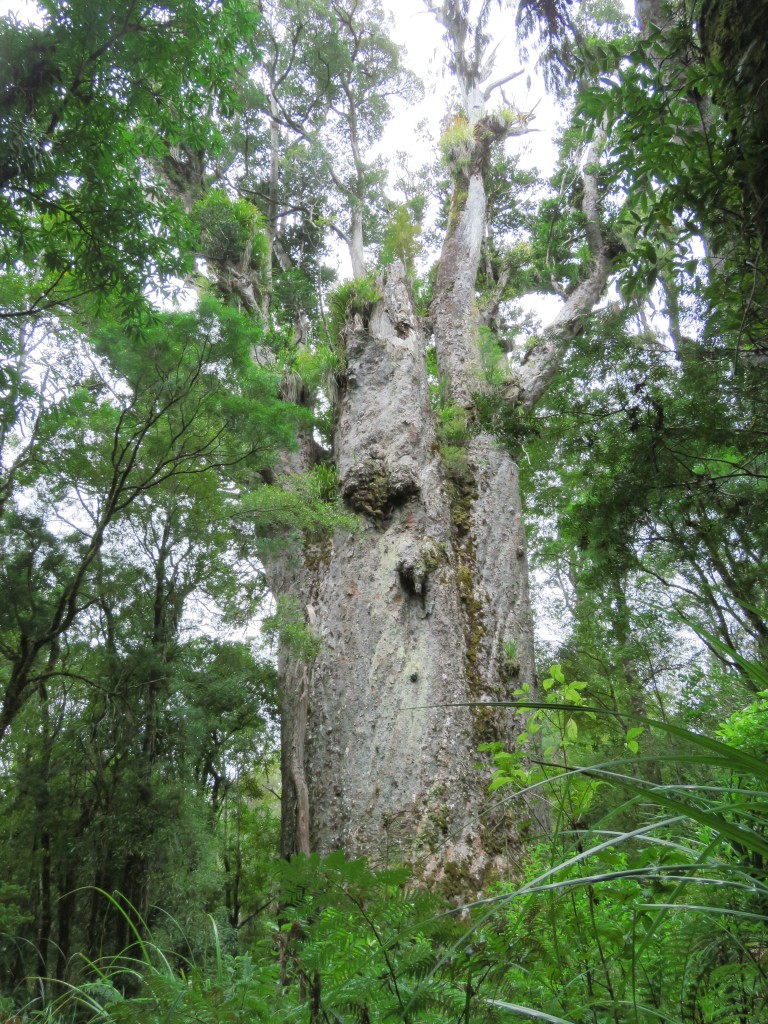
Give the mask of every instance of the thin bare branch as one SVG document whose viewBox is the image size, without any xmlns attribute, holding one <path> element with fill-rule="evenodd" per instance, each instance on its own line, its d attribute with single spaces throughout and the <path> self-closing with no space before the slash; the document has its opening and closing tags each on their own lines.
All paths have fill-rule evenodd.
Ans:
<svg viewBox="0 0 768 1024">
<path fill-rule="evenodd" d="M 485 99 L 488 100 L 493 92 L 498 88 L 500 88 L 509 82 L 519 77 L 524 73 L 524 69 L 521 69 L 496 80 L 486 87 L 484 94 Z"/>
</svg>

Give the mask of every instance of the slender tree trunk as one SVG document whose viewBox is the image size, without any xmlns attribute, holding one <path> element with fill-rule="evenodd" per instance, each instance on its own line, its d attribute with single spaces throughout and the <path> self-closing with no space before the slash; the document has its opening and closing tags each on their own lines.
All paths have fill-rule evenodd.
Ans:
<svg viewBox="0 0 768 1024">
<path fill-rule="evenodd" d="M 349 244 L 349 249 L 352 266 L 353 278 L 358 279 L 365 277 L 367 272 L 364 249 L 363 221 L 362 210 L 357 206 L 353 206 L 351 213 Z"/>
<path fill-rule="evenodd" d="M 39 690 L 42 724 L 42 752 L 36 802 L 36 811 L 40 824 L 39 846 L 40 850 L 38 929 L 37 946 L 40 972 L 39 989 L 41 997 L 45 1003 L 48 976 L 49 950 L 53 921 L 52 868 L 50 821 L 51 805 L 50 782 L 52 744 L 50 710 L 46 688 L 42 683 Z"/>
<path fill-rule="evenodd" d="M 39 982 L 41 994 L 45 1002 L 48 972 L 49 949 L 53 919 L 52 888 L 51 841 L 51 834 L 47 827 L 44 827 L 40 839 L 40 898 L 39 925 L 37 942 L 39 959 L 41 968 Z"/>
<path fill-rule="evenodd" d="M 475 293 L 475 286 L 485 228 L 486 198 L 482 164 L 461 178 L 454 192 L 449 228 L 443 247 L 439 264 L 431 312 L 432 316 L 440 375 L 454 403 L 468 409 L 473 407 L 472 391 L 478 389 L 480 366 L 477 354 L 476 334 L 479 321 Z"/>
<path fill-rule="evenodd" d="M 74 866 L 70 862 L 59 882 L 60 895 L 57 902 L 57 937 L 56 978 L 60 981 L 65 980 L 70 955 L 72 927 L 77 908 L 76 876 Z"/>
<path fill-rule="evenodd" d="M 279 109 L 273 83 L 270 83 L 270 116 L 269 123 L 270 145 L 269 187 L 266 223 L 266 233 L 268 248 L 264 261 L 263 275 L 264 279 L 264 294 L 262 302 L 262 314 L 266 322 L 271 301 L 273 286 L 272 270 L 274 249 L 278 226 L 279 202 L 280 164 L 279 160 L 281 139 L 278 118 Z"/>
</svg>

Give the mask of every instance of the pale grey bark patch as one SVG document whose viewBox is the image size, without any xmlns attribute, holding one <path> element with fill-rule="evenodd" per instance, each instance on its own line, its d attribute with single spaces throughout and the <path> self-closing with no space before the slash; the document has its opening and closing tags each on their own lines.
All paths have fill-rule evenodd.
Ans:
<svg viewBox="0 0 768 1024">
<path fill-rule="evenodd" d="M 296 795 L 296 843 L 297 853 L 310 854 L 310 803 L 305 771 L 305 749 L 307 726 L 307 719 L 310 685 L 310 669 L 305 665 L 296 708 L 296 719 L 291 747 L 291 775 Z"/>
<path fill-rule="evenodd" d="M 533 630 L 527 568 L 527 548 L 520 491 L 519 472 L 517 465 L 507 452 L 499 448 L 487 434 L 473 440 L 470 452 L 476 475 L 477 498 L 472 506 L 471 530 L 473 539 L 477 587 L 485 603 L 486 633 L 483 645 L 480 682 L 486 695 L 496 697 L 513 683 L 515 689 L 520 681 L 531 683 L 534 678 L 533 649 Z M 508 657 L 507 648 L 516 650 L 513 657 Z"/>
<path fill-rule="evenodd" d="M 674 19 L 667 0 L 635 0 L 635 17 L 642 34 L 647 37 L 655 29 L 665 30 L 672 24 Z"/>
<path fill-rule="evenodd" d="M 383 284 L 383 297 L 374 310 L 367 326 L 360 323 L 345 333 L 346 380 L 337 411 L 334 452 L 342 492 L 353 508 L 376 518 L 385 519 L 395 506 L 419 492 L 425 464 L 429 462 L 429 445 L 435 441 L 430 412 L 423 336 L 415 328 L 416 319 L 402 266 L 398 265 L 398 273 L 391 273 Z"/>
<path fill-rule="evenodd" d="M 362 211 L 355 206 L 352 210 L 349 237 L 349 249 L 354 279 L 365 277 L 367 272 L 365 256 Z"/>
</svg>

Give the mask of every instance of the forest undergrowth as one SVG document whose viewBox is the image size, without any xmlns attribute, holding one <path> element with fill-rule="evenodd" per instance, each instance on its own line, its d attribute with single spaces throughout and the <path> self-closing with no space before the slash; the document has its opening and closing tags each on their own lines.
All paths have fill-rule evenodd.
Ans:
<svg viewBox="0 0 768 1024">
<path fill-rule="evenodd" d="M 94 958 L 75 956 L 60 980 L 31 977 L 2 1003 L 8 1024 L 98 1022 L 242 1024 L 257 1020 L 324 1022 L 539 1020 L 572 1024 L 667 1021 L 682 1024 L 760 1024 L 768 1009 L 768 828 L 768 679 L 760 665 L 744 662 L 760 693 L 751 706 L 727 719 L 714 739 L 666 721 L 634 721 L 590 707 L 582 696 L 584 685 L 566 682 L 559 666 L 553 666 L 545 703 L 525 702 L 532 753 L 495 751 L 496 773 L 492 785 L 501 800 L 524 804 L 536 790 L 548 793 L 553 817 L 552 835 L 532 837 L 524 856 L 472 903 L 452 898 L 444 881 L 425 889 L 405 867 L 371 869 L 364 860 L 348 860 L 342 852 L 272 861 L 257 897 L 261 910 L 240 934 L 217 923 L 214 913 L 194 937 L 160 907 L 151 907 L 149 924 L 121 893 L 98 892 L 110 914 L 124 922 L 130 940 L 120 953 Z M 621 729 L 627 750 L 610 761 L 583 763 L 589 731 Z"/>
</svg>

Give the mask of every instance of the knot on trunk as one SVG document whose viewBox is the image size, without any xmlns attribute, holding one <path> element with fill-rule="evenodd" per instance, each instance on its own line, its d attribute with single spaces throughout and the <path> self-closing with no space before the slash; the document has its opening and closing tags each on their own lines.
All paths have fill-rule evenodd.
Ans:
<svg viewBox="0 0 768 1024">
<path fill-rule="evenodd" d="M 402 504 L 411 497 L 419 492 L 414 466 L 403 460 L 393 467 L 387 465 L 380 459 L 370 459 L 353 467 L 346 475 L 342 483 L 342 493 L 345 499 L 355 511 L 369 516 L 380 521 L 387 518 L 395 507 Z"/>
<path fill-rule="evenodd" d="M 407 593 L 421 599 L 423 603 L 426 597 L 428 577 L 438 567 L 441 557 L 441 550 L 435 541 L 428 540 L 420 543 L 409 542 L 401 551 L 401 556 L 397 564 L 397 571 L 401 584 Z"/>
</svg>

